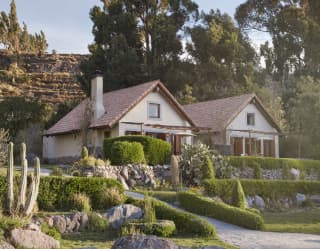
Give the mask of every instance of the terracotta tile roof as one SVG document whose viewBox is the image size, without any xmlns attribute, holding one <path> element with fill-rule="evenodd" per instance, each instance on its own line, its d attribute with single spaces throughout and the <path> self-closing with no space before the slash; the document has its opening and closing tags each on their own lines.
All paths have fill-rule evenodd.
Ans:
<svg viewBox="0 0 320 249">
<path fill-rule="evenodd" d="M 157 86 L 159 86 L 173 103 L 180 113 L 182 113 L 191 124 L 194 125 L 193 121 L 191 120 L 185 112 L 184 108 L 179 104 L 165 87 L 159 80 L 157 80 L 127 88 L 105 93 L 103 96 L 103 103 L 106 111 L 104 115 L 95 121 L 91 123 L 89 127 L 92 128 L 111 127 L 115 125 L 128 111 L 138 103 L 150 92 Z M 45 135 L 55 135 L 69 133 L 81 130 L 81 126 L 86 108 L 88 104 L 88 98 L 87 98 L 60 120 L 45 133 Z"/>
<path fill-rule="evenodd" d="M 193 119 L 197 126 L 210 128 L 214 131 L 222 131 L 233 119 L 252 99 L 256 97 L 254 94 L 246 94 L 238 96 L 231 97 L 209 101 L 186 105 L 184 107 L 188 115 Z"/>
</svg>

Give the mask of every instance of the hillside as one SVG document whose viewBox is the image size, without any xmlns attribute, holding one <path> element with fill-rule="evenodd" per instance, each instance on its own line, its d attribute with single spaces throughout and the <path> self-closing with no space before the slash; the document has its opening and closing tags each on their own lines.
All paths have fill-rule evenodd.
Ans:
<svg viewBox="0 0 320 249">
<path fill-rule="evenodd" d="M 19 68 L 15 68 L 14 58 L 5 51 L 0 50 L 0 100 L 2 100 L 6 97 L 11 96 L 23 96 L 31 98 L 37 98 L 46 103 L 56 104 L 68 101 L 85 98 L 85 95 L 80 86 L 77 78 L 80 73 L 79 64 L 88 57 L 87 55 L 73 54 L 45 54 L 43 55 L 27 54 L 20 55 L 19 60 Z"/>
</svg>

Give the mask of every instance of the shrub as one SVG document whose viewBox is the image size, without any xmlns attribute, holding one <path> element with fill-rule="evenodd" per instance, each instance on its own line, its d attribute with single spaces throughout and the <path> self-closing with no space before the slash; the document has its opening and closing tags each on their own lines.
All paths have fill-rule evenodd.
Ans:
<svg viewBox="0 0 320 249">
<path fill-rule="evenodd" d="M 53 176 L 63 176 L 63 170 L 59 167 L 54 167 L 51 172 L 50 175 Z"/>
<path fill-rule="evenodd" d="M 290 180 L 264 180 L 246 179 L 240 180 L 240 181 L 246 195 L 251 196 L 258 195 L 265 199 L 279 199 L 283 197 L 288 197 L 295 198 L 296 194 L 300 193 L 308 195 L 316 194 L 320 193 L 320 181 L 304 181 L 298 180 L 294 181 Z M 203 182 L 203 186 L 207 195 L 212 196 L 218 196 L 224 200 L 226 200 L 232 196 L 232 189 L 237 180 L 231 179 L 224 179 L 222 180 L 219 179 L 215 180 L 207 180 Z"/>
<path fill-rule="evenodd" d="M 254 174 L 254 178 L 257 179 L 263 179 L 262 169 L 259 163 L 255 162 L 253 165 Z"/>
<path fill-rule="evenodd" d="M 125 196 L 122 191 L 121 191 L 117 188 L 111 187 L 111 188 L 105 185 L 102 185 L 98 193 L 96 207 L 98 209 L 108 209 L 115 206 L 119 205 L 125 202 Z"/>
<path fill-rule="evenodd" d="M 94 167 L 96 164 L 96 158 L 92 156 L 90 156 L 80 159 L 79 164 L 79 166 L 88 167 Z"/>
<path fill-rule="evenodd" d="M 244 209 L 246 206 L 246 198 L 241 184 L 239 180 L 238 181 L 237 179 L 236 184 L 234 184 L 232 195 L 232 205 L 236 207 Z"/>
<path fill-rule="evenodd" d="M 155 212 L 153 204 L 152 198 L 150 198 L 145 192 L 144 197 L 144 221 L 147 223 L 154 223 L 156 219 Z"/>
<path fill-rule="evenodd" d="M 287 180 L 287 179 L 291 179 L 291 176 L 289 167 L 287 163 L 285 163 L 282 167 L 282 179 Z"/>
<path fill-rule="evenodd" d="M 88 230 L 92 232 L 103 232 L 107 230 L 108 228 L 108 223 L 107 219 L 104 218 L 100 215 L 96 213 L 92 212 L 88 214 Z"/>
<path fill-rule="evenodd" d="M 215 178 L 213 165 L 212 161 L 208 155 L 206 155 L 205 158 L 204 162 L 202 166 L 202 174 L 204 179 L 213 179 Z"/>
<path fill-rule="evenodd" d="M 247 228 L 257 230 L 262 230 L 264 226 L 264 222 L 262 217 L 252 212 L 246 211 L 246 210 L 230 206 L 229 205 L 196 195 L 195 193 L 189 192 L 178 192 L 178 199 L 181 206 L 182 207 L 187 210 L 198 214 L 214 218 L 233 224 Z"/>
<path fill-rule="evenodd" d="M 193 214 L 178 210 L 174 208 L 163 202 L 154 199 L 153 201 L 157 219 L 161 219 L 172 220 L 175 224 L 178 232 L 181 232 L 187 234 L 192 234 L 193 236 L 214 237 L 216 234 L 215 227 L 205 220 Z"/>
<path fill-rule="evenodd" d="M 157 199 L 170 203 L 175 203 L 177 200 L 177 196 L 176 192 L 172 191 L 151 191 L 150 190 L 149 195 Z"/>
<path fill-rule="evenodd" d="M 137 142 L 114 142 L 112 146 L 110 159 L 113 165 L 122 165 L 130 163 L 140 163 L 144 161 L 144 155 L 143 148 L 141 144 Z"/>
<path fill-rule="evenodd" d="M 73 195 L 72 201 L 72 205 L 75 210 L 83 212 L 89 212 L 91 210 L 90 199 L 86 194 L 82 193 L 77 193 Z"/>
<path fill-rule="evenodd" d="M 138 222 L 129 222 L 124 224 L 121 229 L 121 234 L 125 234 L 128 231 L 139 231 L 139 233 L 148 234 L 164 237 L 168 237 L 174 233 L 176 229 L 175 225 L 173 221 L 165 220 L 161 220 L 150 223 L 142 222 L 136 221 Z"/>
<path fill-rule="evenodd" d="M 113 143 L 120 141 L 135 142 L 142 144 L 144 153 L 145 159 L 147 163 L 152 165 L 161 164 L 165 164 L 170 162 L 171 150 L 171 146 L 168 142 L 148 136 L 134 135 L 136 136 L 122 136 L 113 138 L 109 138 L 105 139 L 104 144 L 104 152 L 106 158 L 111 159 L 112 153 L 111 151 Z"/>
<path fill-rule="evenodd" d="M 83 146 L 82 148 L 81 157 L 83 159 L 88 157 L 89 155 L 87 147 Z"/>
<path fill-rule="evenodd" d="M 61 240 L 61 235 L 57 230 L 55 227 L 49 227 L 49 225 L 45 222 L 41 224 L 41 231 L 46 234 L 52 237 L 57 240 Z"/>
<path fill-rule="evenodd" d="M 106 164 L 106 162 L 101 159 L 97 158 L 99 159 L 96 159 L 95 164 L 95 166 L 105 166 Z"/>
</svg>

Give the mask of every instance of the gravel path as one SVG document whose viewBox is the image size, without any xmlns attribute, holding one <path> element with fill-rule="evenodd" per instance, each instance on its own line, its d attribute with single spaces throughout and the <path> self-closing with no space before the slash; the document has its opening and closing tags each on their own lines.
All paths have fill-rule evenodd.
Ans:
<svg viewBox="0 0 320 249">
<path fill-rule="evenodd" d="M 250 230 L 240 227 L 219 221 L 215 219 L 210 218 L 201 216 L 212 224 L 215 225 L 218 237 L 223 241 L 243 249 L 320 249 L 320 235 L 289 233 L 263 232 L 261 231 Z M 144 195 L 128 191 L 125 193 L 129 196 L 136 198 L 143 198 Z"/>
</svg>

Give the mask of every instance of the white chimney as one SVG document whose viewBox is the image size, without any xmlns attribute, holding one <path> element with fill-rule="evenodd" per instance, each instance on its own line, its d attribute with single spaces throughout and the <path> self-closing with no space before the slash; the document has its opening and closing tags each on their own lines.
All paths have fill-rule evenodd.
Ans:
<svg viewBox="0 0 320 249">
<path fill-rule="evenodd" d="M 97 120 L 99 118 L 105 113 L 105 109 L 103 103 L 103 77 L 101 73 L 97 72 L 96 72 L 92 78 L 91 83 L 91 105 L 92 111 L 93 117 L 92 115 L 93 120 Z"/>
</svg>

